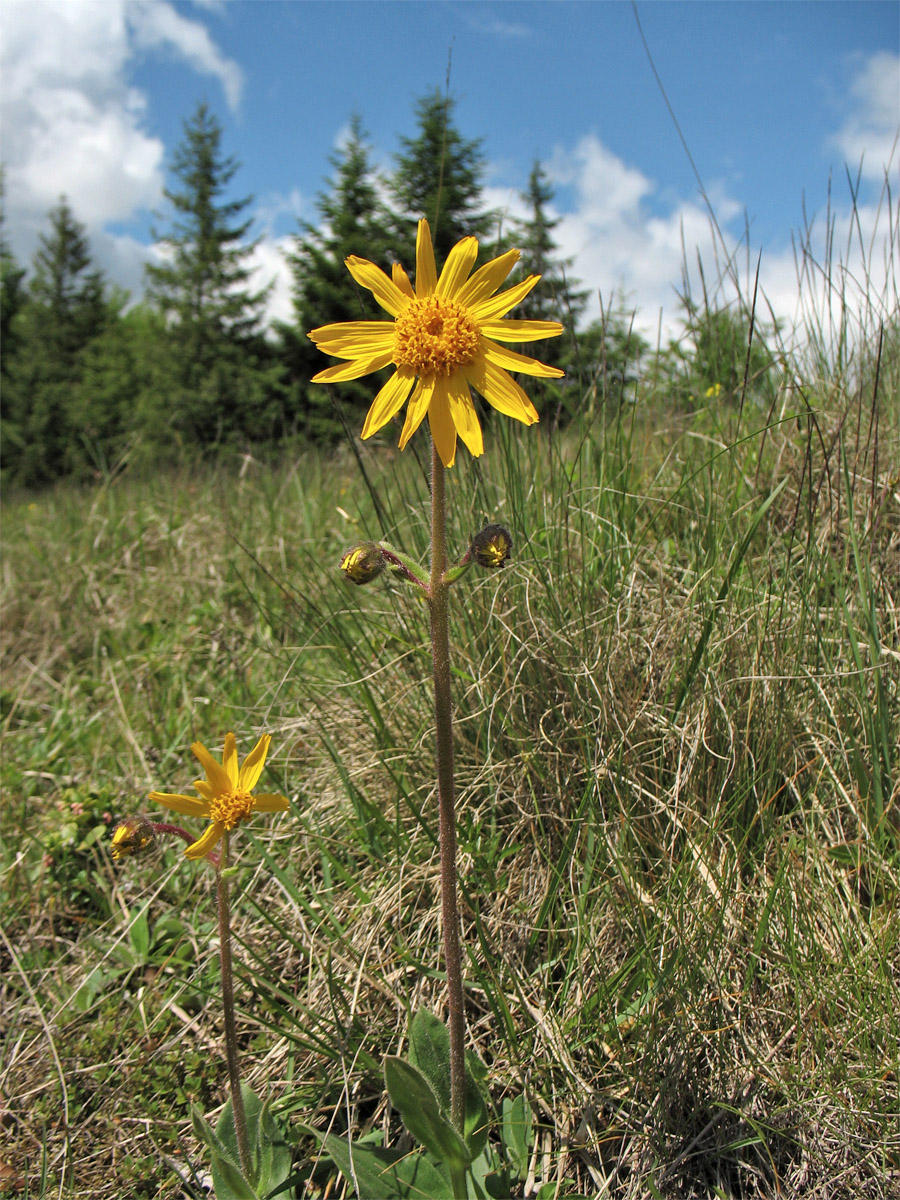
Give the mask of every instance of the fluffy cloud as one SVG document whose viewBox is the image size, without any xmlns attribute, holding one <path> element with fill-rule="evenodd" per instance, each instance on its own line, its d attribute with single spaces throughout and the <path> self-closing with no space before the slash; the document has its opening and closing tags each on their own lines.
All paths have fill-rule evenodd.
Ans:
<svg viewBox="0 0 900 1200">
<path fill-rule="evenodd" d="M 146 98 L 127 83 L 127 67 L 138 46 L 182 57 L 197 70 L 220 79 L 229 101 L 237 104 L 241 85 L 241 70 L 218 53 L 202 26 L 179 15 L 167 0 L 21 0 L 6 0 L 2 18 L 3 36 L 0 54 L 0 103 L 3 113 L 7 232 L 13 251 L 22 263 L 30 260 L 49 211 L 64 191 L 77 218 L 87 226 L 97 260 L 115 280 L 133 286 L 141 281 L 135 266 L 145 252 L 137 242 L 105 232 L 108 223 L 125 221 L 159 203 L 163 188 L 165 147 L 143 129 Z"/>
<path fill-rule="evenodd" d="M 898 97 L 900 93 L 900 56 L 884 51 L 865 58 L 860 57 L 855 60 L 855 69 L 849 92 L 849 111 L 841 128 L 833 138 L 833 143 L 841 152 L 853 172 L 861 163 L 864 177 L 877 184 L 882 182 L 889 164 L 895 160 L 900 123 L 898 119 Z"/>
</svg>

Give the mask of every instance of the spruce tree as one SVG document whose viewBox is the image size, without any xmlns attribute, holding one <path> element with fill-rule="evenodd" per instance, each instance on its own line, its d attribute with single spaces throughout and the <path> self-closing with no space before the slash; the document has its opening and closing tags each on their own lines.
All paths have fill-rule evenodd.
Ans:
<svg viewBox="0 0 900 1200">
<path fill-rule="evenodd" d="M 570 274 L 573 259 L 561 257 L 553 232 L 561 222 L 548 212 L 556 194 L 539 160 L 534 162 L 526 191 L 521 195 L 529 213 L 526 219 L 517 223 L 515 237 L 522 254 L 518 269 L 525 275 L 538 274 L 542 278 L 521 304 L 516 313 L 527 319 L 560 321 L 566 328 L 561 337 L 547 341 L 542 360 L 567 372 L 562 380 L 534 381 L 535 401 L 553 425 L 580 409 L 589 409 L 616 388 L 619 396 L 646 344 L 632 331 L 630 319 L 621 304 L 586 327 L 578 328 L 587 306 L 588 294 Z M 526 345 L 519 349 L 530 354 Z"/>
<path fill-rule="evenodd" d="M 283 354 L 290 378 L 291 402 L 300 430 L 317 439 L 338 437 L 343 428 L 325 387 L 308 383 L 311 377 L 326 364 L 307 336 L 310 330 L 327 324 L 364 319 L 378 319 L 382 316 L 369 292 L 360 288 L 346 269 L 345 260 L 351 254 L 371 260 L 388 272 L 399 256 L 394 250 L 389 215 L 379 198 L 378 181 L 371 164 L 370 150 L 359 116 L 353 115 L 347 144 L 329 160 L 335 172 L 316 201 L 319 219 L 315 225 L 304 222 L 289 260 L 293 275 L 294 325 L 280 328 Z M 342 386 L 341 403 L 353 409 L 352 422 L 365 414 L 373 398 L 372 381 Z"/>
<path fill-rule="evenodd" d="M 222 126 L 203 102 L 184 124 L 184 136 L 173 156 L 170 168 L 179 185 L 164 193 L 171 207 L 169 230 L 159 238 L 164 260 L 146 267 L 148 297 L 166 319 L 172 393 L 159 397 L 176 435 L 199 446 L 237 436 L 264 437 L 276 432 L 280 415 L 273 369 L 267 363 L 266 347 L 259 332 L 268 289 L 251 290 L 249 259 L 257 243 L 248 240 L 252 218 L 241 218 L 253 198 L 225 199 L 239 163 L 222 152 Z"/>
<path fill-rule="evenodd" d="M 15 317 L 25 300 L 24 278 L 26 273 L 24 268 L 19 266 L 7 242 L 5 219 L 5 187 L 2 172 L 0 172 L 0 346 L 2 346 L 2 358 L 0 358 L 0 371 L 5 379 L 9 363 L 15 351 L 15 342 L 13 325 Z"/>
<path fill-rule="evenodd" d="M 483 209 L 482 184 L 485 163 L 481 139 L 465 140 L 453 122 L 454 99 L 438 90 L 416 102 L 417 137 L 401 137 L 402 152 L 396 156 L 396 169 L 391 181 L 391 189 L 401 210 L 397 218 L 403 262 L 411 272 L 414 256 L 416 224 L 422 216 L 429 220 L 437 261 L 441 264 L 456 242 L 469 234 L 484 240 L 497 230 L 497 215 Z"/>
<path fill-rule="evenodd" d="M 108 317 L 102 273 L 94 268 L 84 226 L 76 220 L 64 197 L 49 215 L 50 233 L 41 235 L 23 305 L 10 321 L 15 352 L 10 361 L 4 387 L 4 465 L 18 481 L 30 485 L 48 482 L 74 467 L 81 458 L 81 444 L 72 406 L 80 381 L 85 350 L 103 331 Z"/>
<path fill-rule="evenodd" d="M 558 245 L 553 235 L 561 220 L 552 216 L 550 210 L 555 193 L 540 162 L 535 160 L 530 173 L 527 188 L 521 195 L 527 209 L 527 217 L 514 223 L 512 241 L 522 252 L 515 279 L 539 274 L 540 280 L 517 308 L 514 316 L 524 319 L 559 321 L 566 327 L 561 337 L 548 340 L 542 347 L 541 360 L 566 372 L 565 379 L 528 381 L 532 397 L 544 417 L 556 424 L 573 391 L 579 390 L 576 324 L 586 308 L 587 295 L 569 275 L 573 260 L 560 257 Z M 526 354 L 532 353 L 528 346 L 520 346 L 519 350 Z"/>
</svg>

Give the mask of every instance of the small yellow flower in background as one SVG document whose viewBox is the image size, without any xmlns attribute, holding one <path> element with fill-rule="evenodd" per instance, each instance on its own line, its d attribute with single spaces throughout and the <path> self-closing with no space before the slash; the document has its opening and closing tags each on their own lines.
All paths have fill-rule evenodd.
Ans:
<svg viewBox="0 0 900 1200">
<path fill-rule="evenodd" d="M 496 410 L 531 426 L 539 417 L 527 395 L 508 373 L 508 369 L 543 378 L 560 378 L 564 372 L 501 346 L 499 342 L 522 343 L 560 335 L 564 329 L 559 322 L 501 319 L 530 292 L 541 276 L 532 275 L 507 291 L 494 295 L 521 256 L 518 250 L 510 250 L 470 274 L 478 253 L 478 239 L 466 236 L 451 250 L 438 278 L 428 221 L 421 220 L 418 225 L 415 292 L 406 271 L 395 263 L 390 278 L 370 261 L 352 255 L 345 262 L 351 274 L 395 320 L 336 323 L 310 331 L 309 336 L 324 353 L 350 361 L 325 369 L 312 378 L 314 383 L 349 382 L 394 363 L 396 372 L 377 394 L 369 410 L 361 436 L 367 438 L 379 430 L 410 400 L 399 443 L 402 450 L 428 413 L 431 434 L 445 468 L 454 464 L 458 434 L 474 457 L 483 454 L 482 432 L 471 398 L 470 386 L 475 388 Z"/>
<path fill-rule="evenodd" d="M 208 818 L 212 823 L 199 840 L 186 848 L 185 855 L 192 860 L 205 857 L 221 839 L 223 834 L 248 818 L 253 811 L 276 812 L 289 809 L 289 801 L 280 794 L 250 795 L 260 777 L 271 741 L 270 735 L 264 733 L 239 769 L 235 735 L 229 731 L 225 739 L 222 764 L 218 763 L 200 742 L 192 743 L 191 750 L 206 771 L 207 779 L 195 781 L 194 786 L 202 798 L 151 791 L 149 798 L 176 812 L 191 816 Z"/>
<path fill-rule="evenodd" d="M 722 394 L 722 387 L 721 383 L 717 382 L 707 389 L 704 396 L 708 399 L 717 398 Z"/>
<path fill-rule="evenodd" d="M 156 840 L 156 835 L 151 823 L 143 817 L 138 816 L 128 818 L 118 825 L 111 837 L 113 859 L 118 859 L 142 853 L 146 849 L 154 844 Z"/>
</svg>

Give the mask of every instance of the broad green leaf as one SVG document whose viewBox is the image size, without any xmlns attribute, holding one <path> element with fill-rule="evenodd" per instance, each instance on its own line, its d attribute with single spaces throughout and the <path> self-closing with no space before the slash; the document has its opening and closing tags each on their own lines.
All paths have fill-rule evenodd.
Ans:
<svg viewBox="0 0 900 1200">
<path fill-rule="evenodd" d="M 230 1100 L 226 1105 L 215 1131 L 197 1109 L 192 1108 L 192 1123 L 196 1136 L 207 1145 L 210 1155 L 210 1166 L 214 1184 L 216 1200 L 260 1200 L 259 1194 L 246 1178 L 239 1165 L 235 1138 L 234 1157 L 224 1139 L 220 1136 L 226 1111 L 230 1114 Z"/>
<path fill-rule="evenodd" d="M 450 1054 L 448 1029 L 436 1016 L 424 1009 L 418 1009 L 410 1026 L 410 1062 L 422 1072 L 435 1092 L 444 1115 L 450 1116 Z M 488 1136 L 488 1115 L 484 1097 L 477 1080 L 486 1076 L 486 1069 L 474 1054 L 466 1053 L 464 1138 L 471 1158 L 476 1158 L 486 1144 Z"/>
<path fill-rule="evenodd" d="M 528 1170 L 530 1144 L 532 1139 L 532 1117 L 531 1108 L 524 1095 L 520 1095 L 511 1100 L 507 1098 L 503 1100 L 501 1135 L 510 1163 L 521 1180 L 526 1178 Z"/>
<path fill-rule="evenodd" d="M 420 1153 L 411 1154 L 370 1145 L 352 1144 L 342 1138 L 331 1135 L 324 1135 L 307 1126 L 301 1126 L 319 1141 L 325 1154 L 349 1182 L 358 1189 L 357 1196 L 362 1200 L 454 1200 L 449 1180 L 441 1168 L 431 1163 Z"/>
<path fill-rule="evenodd" d="M 398 1109 L 409 1132 L 438 1160 L 460 1169 L 466 1167 L 471 1160 L 466 1144 L 441 1109 L 438 1099 L 427 1078 L 418 1068 L 395 1056 L 388 1056 L 384 1063 L 385 1080 L 392 1104 Z"/>
</svg>

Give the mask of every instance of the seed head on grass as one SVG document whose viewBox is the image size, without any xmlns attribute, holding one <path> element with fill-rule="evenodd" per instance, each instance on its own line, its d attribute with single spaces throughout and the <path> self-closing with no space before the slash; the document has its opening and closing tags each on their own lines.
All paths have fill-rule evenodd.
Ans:
<svg viewBox="0 0 900 1200">
<path fill-rule="evenodd" d="M 194 786 L 202 798 L 151 791 L 149 798 L 183 815 L 209 818 L 211 824 L 202 836 L 185 850 L 186 857 L 193 860 L 205 857 L 213 850 L 225 833 L 244 821 L 255 811 L 277 812 L 289 809 L 289 801 L 280 794 L 251 794 L 261 775 L 272 737 L 264 733 L 239 769 L 235 735 L 229 731 L 225 739 L 222 764 L 199 742 L 192 743 L 191 749 L 206 771 L 207 779 L 194 781 Z"/>
<path fill-rule="evenodd" d="M 418 225 L 415 291 L 405 270 L 396 263 L 391 278 L 370 261 L 351 255 L 345 262 L 351 274 L 394 319 L 390 321 L 358 321 L 333 324 L 310 331 L 309 336 L 324 353 L 349 361 L 323 370 L 311 380 L 315 383 L 346 382 L 393 364 L 397 371 L 375 396 L 362 430 L 363 439 L 377 432 L 410 400 L 399 443 L 402 450 L 428 413 L 431 434 L 444 467 L 453 466 L 458 434 L 474 457 L 483 454 L 482 432 L 469 390 L 473 386 L 495 409 L 530 426 L 540 419 L 532 403 L 507 370 L 545 378 L 560 378 L 565 372 L 497 344 L 533 341 L 562 334 L 560 322 L 503 319 L 532 289 L 541 277 L 534 274 L 503 293 L 495 294 L 518 260 L 520 251 L 513 249 L 487 263 L 469 276 L 478 254 L 478 239 L 466 236 L 452 248 L 438 278 L 428 221 L 421 220 Z"/>
</svg>

